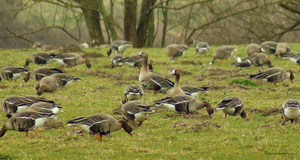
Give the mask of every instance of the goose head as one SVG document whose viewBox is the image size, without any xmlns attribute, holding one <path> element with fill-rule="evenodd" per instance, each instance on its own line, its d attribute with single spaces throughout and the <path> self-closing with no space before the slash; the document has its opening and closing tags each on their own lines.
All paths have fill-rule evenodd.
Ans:
<svg viewBox="0 0 300 160">
<path fill-rule="evenodd" d="M 35 42 L 32 48 L 34 49 L 37 48 L 41 47 L 41 44 L 39 42 Z"/>
<path fill-rule="evenodd" d="M 27 82 L 30 78 L 30 74 L 31 76 L 32 71 L 28 71 L 26 75 L 23 79 L 24 82 Z"/>
<path fill-rule="evenodd" d="M 121 119 L 117 121 L 121 124 L 121 125 L 124 130 L 130 135 L 132 136 L 132 133 L 131 133 L 133 130 L 131 126 L 127 123 L 128 122 L 123 119 Z"/>
<path fill-rule="evenodd" d="M 293 82 L 294 77 L 295 78 L 293 71 L 290 69 L 289 69 L 285 71 L 289 72 L 288 73 L 289 78 L 291 82 L 292 84 Z"/>
</svg>

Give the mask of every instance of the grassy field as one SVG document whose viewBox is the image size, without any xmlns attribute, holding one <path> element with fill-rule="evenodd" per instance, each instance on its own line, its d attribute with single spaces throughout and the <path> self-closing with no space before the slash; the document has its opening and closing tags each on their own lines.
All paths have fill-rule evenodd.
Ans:
<svg viewBox="0 0 300 160">
<path fill-rule="evenodd" d="M 138 84 L 138 72 L 133 68 L 126 66 L 118 67 L 114 69 L 109 68 L 111 57 L 88 57 L 91 61 L 92 69 L 87 69 L 84 64 L 73 68 L 64 68 L 68 73 L 83 79 L 69 86 L 63 91 L 59 90 L 52 95 L 48 93 L 41 96 L 55 101 L 63 107 L 63 112 L 58 115 L 58 119 L 51 122 L 43 128 L 39 129 L 40 140 L 35 138 L 34 132 L 29 132 L 29 137 L 25 140 L 25 133 L 9 131 L 0 140 L 0 159 L 300 159 L 299 146 L 298 142 L 300 129 L 298 124 L 287 123 L 283 127 L 281 123 L 281 103 L 290 98 L 299 99 L 299 67 L 286 60 L 274 60 L 273 55 L 270 59 L 275 67 L 290 68 L 295 72 L 295 79 L 292 85 L 288 79 L 282 83 L 278 83 L 276 88 L 273 84 L 256 80 L 250 80 L 254 83 L 237 84 L 249 79 L 249 75 L 258 72 L 260 68 L 239 69 L 229 64 L 235 61 L 232 56 L 226 64 L 225 60 L 220 66 L 218 59 L 214 65 L 208 65 L 217 47 L 212 46 L 208 57 L 195 55 L 195 49 L 192 48 L 176 62 L 170 63 L 164 49 L 145 48 L 141 49 L 128 49 L 123 55 L 130 56 L 143 51 L 149 53 L 149 59 L 154 60 L 154 71 L 166 76 L 174 82 L 174 77 L 169 75 L 170 69 L 177 68 L 185 71 L 181 78 L 180 85 L 201 86 L 208 86 L 212 89 L 200 97 L 200 99 L 209 101 L 213 107 L 227 96 L 239 96 L 244 100 L 249 122 L 238 116 L 230 116 L 224 119 L 224 115 L 221 111 L 213 113 L 213 118 L 209 119 L 205 109 L 188 114 L 186 118 L 161 108 L 154 108 L 156 112 L 150 116 L 141 127 L 134 129 L 132 137 L 123 131 L 114 132 L 112 137 L 103 136 L 104 141 L 95 140 L 94 136 L 88 134 L 75 127 L 66 127 L 65 122 L 76 117 L 100 113 L 116 113 L 123 97 L 123 90 L 126 85 L 132 83 Z M 37 82 L 31 79 L 26 83 L 19 79 L 11 83 L 5 80 L 0 81 L 0 98 L 16 95 L 36 95 L 35 86 Z M 20 50 L 0 50 L 0 63 L 1 67 L 9 64 L 17 66 L 23 66 L 25 59 L 36 50 L 29 49 L 27 54 Z M 161 99 L 165 93 L 157 93 L 154 97 L 151 91 L 147 91 L 140 100 L 151 104 L 155 100 Z M 239 45 L 234 55 L 246 58 L 246 45 Z M 87 49 L 86 52 L 96 52 L 105 55 L 107 48 Z M 0 116 L 0 127 L 8 120 L 3 112 Z M 300 50 L 300 44 L 292 44 L 294 53 Z M 28 68 L 33 69 L 40 66 L 31 63 Z M 54 63 L 46 65 L 54 67 L 60 64 Z M 113 115 L 117 118 L 122 116 L 118 114 Z"/>
</svg>

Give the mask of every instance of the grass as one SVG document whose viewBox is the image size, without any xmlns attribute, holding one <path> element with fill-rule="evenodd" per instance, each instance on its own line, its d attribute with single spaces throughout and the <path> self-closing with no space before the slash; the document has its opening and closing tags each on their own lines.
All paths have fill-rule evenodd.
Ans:
<svg viewBox="0 0 300 160">
<path fill-rule="evenodd" d="M 210 86 L 211 90 L 198 98 L 209 101 L 215 108 L 217 103 L 227 96 L 239 96 L 244 100 L 246 111 L 249 117 L 249 122 L 238 116 L 230 116 L 225 119 L 222 112 L 213 113 L 213 118 L 209 119 L 205 110 L 199 110 L 195 113 L 187 115 L 185 119 L 181 116 L 160 108 L 155 108 L 156 113 L 150 116 L 141 127 L 134 129 L 132 137 L 123 131 L 114 132 L 112 138 L 104 136 L 104 142 L 98 141 L 91 135 L 79 132 L 77 128 L 70 128 L 65 126 L 65 121 L 81 116 L 85 116 L 98 113 L 107 113 L 112 114 L 114 109 L 120 107 L 124 87 L 128 84 L 137 82 L 138 72 L 133 68 L 126 66 L 118 67 L 114 69 L 107 67 L 110 63 L 110 58 L 105 57 L 97 58 L 89 57 L 93 67 L 89 69 L 84 65 L 64 69 L 69 73 L 83 79 L 65 88 L 64 93 L 60 90 L 52 95 L 46 93 L 41 96 L 55 101 L 63 107 L 63 111 L 54 122 L 62 125 L 54 129 L 39 129 L 40 139 L 36 139 L 33 132 L 29 132 L 29 137 L 25 140 L 25 133 L 9 131 L 0 139 L 0 159 L 141 159 L 268 159 L 296 159 L 300 158 L 298 151 L 300 145 L 297 141 L 299 136 L 299 125 L 287 123 L 284 126 L 280 125 L 281 117 L 280 109 L 281 105 L 286 99 L 299 97 L 299 67 L 286 60 L 274 60 L 274 56 L 270 58 L 275 67 L 291 68 L 296 72 L 293 85 L 287 80 L 276 87 L 272 84 L 256 80 L 249 80 L 249 75 L 258 72 L 259 68 L 241 69 L 236 68 L 229 64 L 235 60 L 231 57 L 228 62 L 223 61 L 221 65 L 217 62 L 210 66 L 208 64 L 212 57 L 216 47 L 212 46 L 209 56 L 197 56 L 192 48 L 176 62 L 170 63 L 164 49 L 145 48 L 141 49 L 128 49 L 123 55 L 130 56 L 143 51 L 149 53 L 149 58 L 154 60 L 154 71 L 166 75 L 169 79 L 174 80 L 169 74 L 171 68 L 176 68 L 193 73 L 181 76 L 180 85 L 201 86 Z M 2 79 L 0 86 L 0 98 L 15 95 L 36 95 L 35 86 L 37 82 L 31 79 L 26 84 L 20 79 L 11 83 Z M 0 61 L 1 67 L 8 64 L 22 66 L 29 55 L 36 51 L 29 48 L 27 54 L 21 50 L 0 50 Z M 144 96 L 139 100 L 150 103 L 163 97 L 163 92 L 153 96 L 151 91 L 146 91 Z M 246 58 L 246 45 L 240 45 L 234 55 Z M 96 51 L 105 55 L 106 48 L 88 49 L 85 52 Z M 0 125 L 4 124 L 7 120 L 3 112 L 0 116 Z M 293 51 L 300 51 L 299 44 L 292 44 Z M 28 68 L 33 69 L 40 66 L 31 63 Z M 55 62 L 47 65 L 54 67 L 59 66 Z M 122 115 L 113 115 L 118 118 Z M 204 68 L 201 63 L 205 64 Z"/>
</svg>

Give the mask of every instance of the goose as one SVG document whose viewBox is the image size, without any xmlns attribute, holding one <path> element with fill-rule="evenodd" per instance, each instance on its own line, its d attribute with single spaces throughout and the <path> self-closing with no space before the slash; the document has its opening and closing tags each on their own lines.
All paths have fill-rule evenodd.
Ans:
<svg viewBox="0 0 300 160">
<path fill-rule="evenodd" d="M 113 117 L 112 115 L 106 114 L 94 114 L 96 115 L 91 115 L 89 116 L 76 118 L 67 122 L 67 126 L 75 126 L 79 127 L 90 134 L 94 134 L 97 141 L 98 137 L 99 134 L 100 136 L 101 141 L 103 141 L 102 136 L 103 135 L 109 134 L 116 131 L 120 130 L 122 128 L 129 134 L 132 136 L 131 132 L 133 130 L 131 126 L 123 119 L 118 120 Z"/>
<path fill-rule="evenodd" d="M 209 52 L 209 44 L 206 42 L 199 42 L 196 46 L 196 54 L 202 55 L 200 54 L 206 54 L 206 57 L 208 52 Z"/>
<path fill-rule="evenodd" d="M 10 80 L 11 83 L 13 79 L 14 80 L 15 80 L 26 74 L 27 74 L 28 70 L 22 67 L 10 66 L 6 66 L 1 69 L 0 82 L 2 79 L 2 78 L 6 80 Z"/>
<path fill-rule="evenodd" d="M 179 71 L 175 69 L 173 69 L 170 74 L 173 75 L 175 75 L 175 80 L 174 87 L 168 90 L 166 93 L 164 98 L 177 96 L 182 95 L 186 95 L 184 91 L 181 88 L 179 83 L 180 77 L 180 71 Z"/>
<path fill-rule="evenodd" d="M 230 46 L 221 46 L 217 48 L 215 52 L 215 54 L 213 58 L 210 62 L 209 65 L 213 64 L 216 59 L 220 59 L 220 64 L 221 64 L 223 59 L 226 59 L 226 62 L 230 56 L 231 58 L 232 53 L 237 50 L 235 49 L 237 48 Z"/>
<path fill-rule="evenodd" d="M 154 110 L 151 110 L 150 107 L 152 107 L 152 106 L 146 103 L 141 102 L 137 100 L 133 100 L 135 101 L 131 101 L 122 105 L 121 109 L 121 113 L 124 118 L 128 121 L 131 121 L 134 127 L 136 122 L 137 124 L 138 122 L 138 126 L 142 126 L 141 125 L 145 119 L 146 120 L 149 115 L 150 114 L 154 112 Z"/>
<path fill-rule="evenodd" d="M 28 63 L 33 63 L 41 65 L 49 63 L 54 61 L 56 56 L 56 55 L 51 53 L 45 52 L 37 52 L 33 53 L 27 58 L 25 62 L 24 67 L 26 67 L 30 64 Z"/>
<path fill-rule="evenodd" d="M 7 130 L 15 130 L 21 132 L 26 132 L 26 139 L 28 136 L 28 131 L 32 130 L 35 132 L 36 138 L 39 138 L 38 133 L 37 135 L 36 129 L 42 126 L 51 118 L 52 114 L 50 113 L 43 113 L 31 111 L 25 111 L 14 114 L 6 123 L 5 123 L 3 127 L 0 131 L 0 137 L 4 136 Z"/>
<path fill-rule="evenodd" d="M 96 48 L 100 46 L 100 43 L 98 39 L 93 39 L 90 45 L 92 49 L 93 48 Z"/>
<path fill-rule="evenodd" d="M 35 42 L 32 48 L 34 49 L 38 49 L 41 50 L 41 49 L 45 51 L 57 50 L 58 48 L 52 45 L 41 45 L 41 43 L 39 42 Z"/>
<path fill-rule="evenodd" d="M 57 73 L 63 73 L 65 72 L 61 70 L 56 68 L 45 67 L 41 67 L 39 68 L 38 68 L 32 71 L 28 71 L 26 75 L 23 79 L 24 82 L 28 82 L 28 81 L 30 78 L 35 80 L 38 81 L 42 79 L 43 77 L 51 75 Z"/>
<path fill-rule="evenodd" d="M 36 87 L 37 92 L 37 96 L 38 94 L 39 96 L 43 94 L 44 92 L 48 92 L 52 93 L 59 87 L 59 83 L 57 79 L 53 76 L 45 76 L 47 77 L 43 77 L 38 83 Z"/>
<path fill-rule="evenodd" d="M 28 109 L 28 111 L 33 111 L 43 113 L 49 113 L 53 115 L 57 115 L 57 114 L 62 111 L 61 110 L 62 107 L 59 106 L 54 103 L 43 102 L 39 102 L 32 104 Z"/>
<path fill-rule="evenodd" d="M 112 68 L 114 68 L 116 66 L 120 66 L 123 64 L 119 63 L 124 57 L 123 54 L 115 54 L 111 59 L 112 64 Z"/>
<path fill-rule="evenodd" d="M 296 53 L 294 53 L 285 55 L 284 54 L 283 59 L 287 59 L 291 61 L 292 63 L 300 65 L 300 60 L 299 62 L 300 56 L 300 52 Z"/>
<path fill-rule="evenodd" d="M 264 50 L 267 55 L 268 53 L 268 58 L 269 58 L 271 54 L 275 54 L 277 45 L 277 42 L 270 41 L 266 41 L 260 44 L 263 49 Z M 275 55 L 274 56 L 275 58 Z"/>
<path fill-rule="evenodd" d="M 216 110 L 222 110 L 225 114 L 225 120 L 227 117 L 227 115 L 237 116 L 235 115 L 240 114 L 241 117 L 245 119 L 246 118 L 247 118 L 246 112 L 244 110 L 244 104 L 243 100 L 239 97 L 231 96 L 224 98 L 221 102 L 217 104 L 217 106 Z"/>
<path fill-rule="evenodd" d="M 166 52 L 168 56 L 169 57 L 171 62 L 173 62 L 173 61 L 178 59 L 178 57 L 180 57 L 185 53 L 186 53 L 188 49 L 186 45 L 180 44 L 171 44 L 166 47 Z"/>
<path fill-rule="evenodd" d="M 292 81 L 290 82 L 293 83 L 294 75 L 294 73 L 290 70 L 285 70 L 281 68 L 275 67 L 271 68 L 270 68 L 253 75 L 250 75 L 250 79 L 254 78 L 257 79 L 261 79 L 269 82 L 274 83 L 275 87 L 277 87 L 276 83 L 282 82 L 287 78 L 288 78 Z"/>
<path fill-rule="evenodd" d="M 257 67 L 261 66 L 263 70 L 263 65 L 268 65 L 269 69 L 270 68 L 274 67 L 269 59 L 268 59 L 266 55 L 262 53 L 255 53 L 251 55 L 247 58 L 250 59 L 251 63 L 252 64 Z"/>
<path fill-rule="evenodd" d="M 112 51 L 115 51 L 115 53 L 119 53 L 123 54 L 123 53 L 127 48 L 128 47 L 132 47 L 132 45 L 128 42 L 124 40 L 115 40 L 117 41 L 113 41 L 108 51 L 107 52 L 107 56 L 109 57 Z"/>
<path fill-rule="evenodd" d="M 157 91 L 166 89 L 171 88 L 174 86 L 174 82 L 171 81 L 165 78 L 158 74 L 151 72 L 148 71 L 147 66 L 148 58 L 148 54 L 145 52 L 140 52 L 139 54 L 143 59 L 142 67 L 140 72 L 139 75 L 139 81 L 142 86 L 147 89 L 154 90 L 153 95 L 155 95 Z"/>
<path fill-rule="evenodd" d="M 138 55 L 133 55 L 135 56 L 127 57 L 123 58 L 119 60 L 118 65 L 122 65 L 125 64 L 129 66 L 138 68 L 140 70 L 141 65 L 142 61 L 142 57 L 141 57 Z"/>
<path fill-rule="evenodd" d="M 279 57 L 277 56 L 283 57 L 285 55 L 289 54 L 291 50 L 291 46 L 287 43 L 278 43 L 277 47 L 276 48 L 275 57 Z"/>
<path fill-rule="evenodd" d="M 140 99 L 144 93 L 144 90 L 142 86 L 138 84 L 130 84 L 126 86 L 123 92 L 125 96 L 125 103 L 129 101 L 136 100 Z"/>
<path fill-rule="evenodd" d="M 57 74 L 53 74 L 49 77 L 54 77 L 56 80 L 58 84 L 58 87 L 61 87 L 63 91 L 63 88 L 69 85 L 73 82 L 76 81 L 80 81 L 81 79 L 77 77 L 75 77 L 66 73 L 55 73 Z"/>
<path fill-rule="evenodd" d="M 201 108 L 206 107 L 206 109 L 211 119 L 214 112 L 214 110 L 208 101 L 201 101 L 194 97 L 187 95 L 179 95 L 181 96 L 177 96 L 164 98 L 160 100 L 154 101 L 154 105 L 155 104 L 158 106 L 162 106 L 165 108 L 166 108 L 171 111 L 179 113 L 183 113 L 184 118 L 185 116 L 185 114 L 187 114 Z"/>
<path fill-rule="evenodd" d="M 55 57 L 56 62 L 60 63 L 61 64 L 65 65 L 65 67 L 73 67 L 77 65 L 85 63 L 87 67 L 87 68 L 91 68 L 91 64 L 90 61 L 86 58 L 81 57 L 79 54 L 75 53 L 65 53 L 57 55 L 56 59 Z"/>
<path fill-rule="evenodd" d="M 40 102 L 43 102 L 55 104 L 55 102 L 47 99 L 45 98 L 34 96 L 8 96 L 3 99 L 1 103 L 1 109 L 5 114 L 6 112 L 6 117 L 9 118 L 14 114 L 19 112 L 26 111 L 32 104 Z"/>
<path fill-rule="evenodd" d="M 148 70 L 151 72 L 153 72 L 153 60 L 149 60 L 148 63 Z"/>
<path fill-rule="evenodd" d="M 192 96 L 196 98 L 197 98 L 203 93 L 209 91 L 209 87 L 199 87 L 185 86 L 181 86 L 181 89 L 186 93 L 184 94 Z"/>
<path fill-rule="evenodd" d="M 296 125 L 296 122 L 297 124 L 298 118 L 300 115 L 300 101 L 295 99 L 289 99 L 285 101 L 282 105 L 282 119 L 283 117 L 282 125 L 284 125 L 285 121 L 286 121 L 290 120 L 292 124 L 294 120 Z"/>
<path fill-rule="evenodd" d="M 234 56 L 234 57 L 236 60 L 236 62 L 234 63 L 232 63 L 230 64 L 236 67 L 243 68 L 251 68 L 252 66 L 252 65 L 251 61 L 247 58 L 243 60 L 239 57 Z"/>
<path fill-rule="evenodd" d="M 259 45 L 257 44 L 252 43 L 248 45 L 247 45 L 246 49 L 248 57 L 253 54 L 256 53 L 264 52 L 263 48 Z"/>
</svg>

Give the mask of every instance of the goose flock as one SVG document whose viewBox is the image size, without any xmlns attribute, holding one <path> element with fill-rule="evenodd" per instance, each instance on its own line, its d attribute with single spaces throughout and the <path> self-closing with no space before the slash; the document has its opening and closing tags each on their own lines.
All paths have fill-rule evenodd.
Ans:
<svg viewBox="0 0 300 160">
<path fill-rule="evenodd" d="M 66 126 L 75 126 L 80 128 L 88 133 L 95 135 L 96 140 L 100 136 L 101 141 L 103 140 L 102 136 L 119 130 L 123 128 L 125 132 L 131 135 L 134 129 L 142 125 L 143 121 L 147 120 L 148 116 L 155 113 L 154 107 L 163 107 L 176 113 L 185 115 L 199 109 L 206 108 L 207 113 L 211 119 L 215 110 L 223 110 L 226 119 L 228 114 L 234 116 L 238 115 L 247 120 L 247 115 L 244 109 L 244 102 L 241 97 L 230 96 L 223 98 L 215 109 L 208 101 L 199 100 L 201 94 L 208 91 L 210 87 L 186 86 L 181 86 L 179 84 L 181 73 L 181 69 L 172 69 L 171 73 L 175 78 L 174 82 L 162 75 L 153 71 L 152 61 L 149 58 L 148 53 L 142 52 L 130 57 L 124 57 L 123 54 L 127 47 L 133 47 L 129 42 L 122 40 L 116 40 L 110 45 L 106 55 L 109 57 L 114 50 L 115 53 L 111 59 L 112 67 L 127 65 L 132 67 L 136 67 L 139 71 L 139 75 L 136 84 L 129 84 L 124 89 L 124 98 L 122 102 L 121 111 L 122 119 L 117 119 L 112 115 L 101 113 L 75 118 L 66 122 Z M 36 129 L 42 126 L 50 119 L 55 119 L 62 109 L 57 103 L 53 101 L 39 96 L 48 92 L 52 94 L 59 89 L 63 90 L 68 85 L 73 82 L 82 80 L 80 77 L 76 77 L 64 71 L 64 69 L 45 67 L 43 66 L 55 61 L 63 67 L 75 67 L 81 64 L 85 64 L 88 69 L 92 67 L 91 62 L 87 59 L 78 54 L 73 52 L 56 54 L 52 52 L 45 52 L 56 47 L 48 45 L 42 45 L 38 42 L 34 44 L 33 48 L 40 48 L 46 50 L 36 52 L 30 55 L 26 60 L 23 67 L 15 66 L 6 66 L 1 69 L 1 79 L 8 80 L 11 82 L 24 76 L 23 81 L 26 82 L 30 79 L 37 81 L 36 90 L 37 96 L 8 96 L 3 99 L 0 107 L 8 119 L 0 131 L 0 137 L 4 136 L 7 130 L 15 130 L 21 132 L 26 132 L 26 138 L 28 135 L 28 131 L 33 130 L 38 138 Z M 279 43 L 269 41 L 259 44 L 249 44 L 246 49 L 247 57 L 244 59 L 234 56 L 237 62 L 231 64 L 240 68 L 262 67 L 262 70 L 257 73 L 250 75 L 250 79 L 261 79 L 269 82 L 275 85 L 289 78 L 292 83 L 295 75 L 291 69 L 285 69 L 273 66 L 269 58 L 272 53 L 277 58 L 287 59 L 296 64 L 300 64 L 300 53 L 291 53 L 291 46 L 287 43 Z M 282 105 L 282 124 L 289 121 L 297 123 L 300 112 L 300 103 L 298 100 L 288 99 Z M 170 59 L 171 63 L 181 57 L 188 50 L 188 46 L 195 41 L 191 40 L 187 45 L 183 44 L 171 44 L 166 47 L 166 54 Z M 219 66 L 224 58 L 227 61 L 237 49 L 235 46 L 219 46 L 215 51 L 215 55 L 208 65 L 214 65 L 215 60 L 220 60 Z M 146 89 L 153 91 L 153 96 L 159 91 L 166 91 L 165 96 L 148 104 L 138 100 L 143 96 Z M 210 50 L 208 42 L 199 42 L 196 46 L 196 54 L 208 56 Z M 29 70 L 24 67 L 28 67 L 31 62 L 41 66 L 33 70 Z M 268 69 L 263 70 L 264 65 L 268 65 Z M 88 47 L 82 43 L 83 48 Z"/>
</svg>

